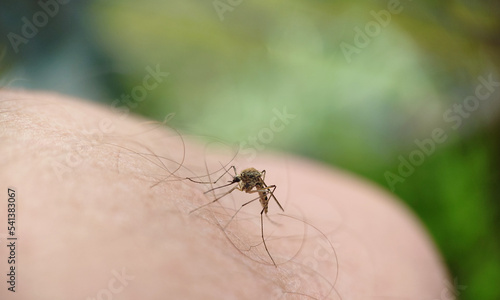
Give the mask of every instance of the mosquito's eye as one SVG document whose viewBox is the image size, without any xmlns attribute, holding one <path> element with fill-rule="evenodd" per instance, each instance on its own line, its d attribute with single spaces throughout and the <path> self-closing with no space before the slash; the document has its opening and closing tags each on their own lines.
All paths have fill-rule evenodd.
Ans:
<svg viewBox="0 0 500 300">
<path fill-rule="evenodd" d="M 235 182 L 239 182 L 242 180 L 238 177 L 234 177 L 232 182 L 235 183 Z"/>
</svg>

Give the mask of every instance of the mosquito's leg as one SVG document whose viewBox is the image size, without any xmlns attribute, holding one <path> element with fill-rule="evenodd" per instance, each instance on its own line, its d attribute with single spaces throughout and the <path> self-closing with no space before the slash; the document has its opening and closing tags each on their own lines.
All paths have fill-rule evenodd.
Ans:
<svg viewBox="0 0 500 300">
<path fill-rule="evenodd" d="M 224 167 L 225 172 L 218 178 L 213 182 L 202 182 L 196 181 L 190 178 L 186 178 L 189 180 L 196 183 L 207 184 L 214 184 L 218 182 L 226 173 L 229 173 L 229 170 L 226 170 Z M 224 185 L 213 188 L 208 190 L 203 193 L 206 194 L 213 191 L 217 189 L 223 188 L 232 185 L 234 182 L 234 178 L 236 178 L 237 177 L 233 177 L 233 181 L 231 181 L 228 183 Z M 230 169 L 232 168 L 236 175 L 236 170 L 234 166 L 233 165 Z"/>
<path fill-rule="evenodd" d="M 237 174 L 235 166 L 231 166 L 228 170 L 226 170 L 223 165 L 222 167 L 223 167 L 225 171 L 217 180 L 212 183 L 213 184 L 217 183 L 222 177 L 223 176 L 227 173 L 229 173 L 229 170 L 232 169 L 234 170 L 235 176 L 233 177 L 233 181 L 231 181 L 227 184 L 217 187 L 211 189 L 204 192 L 204 194 L 208 193 L 214 190 L 228 186 L 234 183 L 235 183 L 234 178 L 236 178 Z"/>
<path fill-rule="evenodd" d="M 251 193 L 262 192 L 269 193 L 271 196 L 276 202 L 281 210 L 284 211 L 283 207 L 281 205 L 277 199 L 274 195 L 274 191 L 276 190 L 276 185 L 269 185 L 271 186 L 266 186 L 264 189 L 254 190 L 247 193 Z M 271 190 L 272 188 L 272 192 Z"/>
<path fill-rule="evenodd" d="M 274 194 L 274 192 L 276 189 L 276 185 L 270 185 L 272 186 L 268 186 L 268 188 L 273 188 L 272 191 L 270 191 L 271 196 L 275 201 L 281 210 L 284 212 L 284 209 L 283 208 L 277 199 Z"/>
<path fill-rule="evenodd" d="M 209 193 L 215 190 L 229 186 L 235 183 L 236 182 L 230 182 L 224 185 L 213 188 L 206 191 L 203 193 L 205 194 Z M 239 184 L 237 188 L 238 189 L 240 190 L 239 186 Z"/>
<path fill-rule="evenodd" d="M 236 171 L 235 166 L 231 166 L 227 171 L 223 166 L 223 168 L 225 171 L 222 175 L 213 182 L 207 182 L 197 181 L 192 179 L 188 177 L 186 179 L 190 180 L 191 182 L 203 184 L 214 184 L 218 182 L 225 174 L 229 173 L 230 168 L 231 169 L 235 170 L 234 171 L 236 175 Z M 203 177 L 205 177 L 204 175 Z"/>
<path fill-rule="evenodd" d="M 258 198 L 255 198 L 241 205 L 239 209 L 235 212 L 231 218 L 226 224 L 223 228 L 224 229 L 229 225 L 234 218 L 243 207 L 251 203 L 260 198 L 261 197 L 256 197 Z"/>
<path fill-rule="evenodd" d="M 262 181 L 264 181 L 265 180 L 266 170 L 262 170 L 261 172 L 262 176 Z"/>
<path fill-rule="evenodd" d="M 273 263 L 273 264 L 277 269 L 277 266 L 267 247 L 267 245 L 265 241 L 264 235 L 263 218 L 263 214 L 265 210 L 266 209 L 262 209 L 261 214 L 260 212 L 261 226 L 261 235 L 264 246 L 266 251 L 268 255 L 271 259 Z"/>
<path fill-rule="evenodd" d="M 233 169 L 234 173 L 234 176 L 237 176 L 238 175 L 236 169 L 234 165 L 232 166 L 231 166 L 227 171 L 224 166 L 222 166 L 226 172 L 227 173 L 229 173 L 229 170 L 232 169 Z"/>
<path fill-rule="evenodd" d="M 239 185 L 235 186 L 228 191 L 222 195 L 218 197 L 212 201 L 199 207 L 195 209 L 190 211 L 189 213 L 193 213 L 193 212 L 198 210 L 211 204 L 218 201 L 220 199 L 234 191 L 235 189 L 239 189 Z"/>
</svg>

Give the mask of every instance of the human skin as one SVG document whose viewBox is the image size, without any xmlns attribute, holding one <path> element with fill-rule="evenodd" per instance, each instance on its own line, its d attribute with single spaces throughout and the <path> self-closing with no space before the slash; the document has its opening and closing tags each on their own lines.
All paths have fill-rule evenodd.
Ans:
<svg viewBox="0 0 500 300">
<path fill-rule="evenodd" d="M 1 299 L 314 299 L 453 299 L 447 273 L 433 244 L 414 215 L 390 194 L 349 174 L 292 155 L 261 153 L 253 160 L 229 156 L 216 148 L 209 156 L 204 145 L 165 126 L 160 127 L 125 112 L 51 93 L 2 90 L 0 94 L 0 195 L 0 239 Z M 205 162 L 211 173 L 221 169 L 221 165 L 235 165 L 238 171 L 248 167 L 266 170 L 266 182 L 277 186 L 275 194 L 286 211 L 282 213 L 272 199 L 269 205 L 269 218 L 264 218 L 265 235 L 270 254 L 278 266 L 273 265 L 261 242 L 259 201 L 246 205 L 227 226 L 223 227 L 240 204 L 256 197 L 237 190 L 219 201 L 193 212 L 192 210 L 214 199 L 212 193 L 203 194 L 211 185 L 191 182 L 186 176 L 201 181 L 207 180 Z M 15 189 L 17 205 L 16 293 L 7 291 L 6 226 L 7 190 L 10 186 Z M 214 186 L 225 183 L 232 178 L 227 175 Z"/>
</svg>

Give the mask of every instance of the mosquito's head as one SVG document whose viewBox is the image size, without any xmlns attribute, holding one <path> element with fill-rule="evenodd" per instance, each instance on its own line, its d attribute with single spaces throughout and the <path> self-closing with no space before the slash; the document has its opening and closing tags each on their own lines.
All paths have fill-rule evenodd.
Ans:
<svg viewBox="0 0 500 300">
<path fill-rule="evenodd" d="M 235 176 L 231 182 L 232 183 L 236 183 L 241 181 L 241 180 L 240 176 Z"/>
</svg>

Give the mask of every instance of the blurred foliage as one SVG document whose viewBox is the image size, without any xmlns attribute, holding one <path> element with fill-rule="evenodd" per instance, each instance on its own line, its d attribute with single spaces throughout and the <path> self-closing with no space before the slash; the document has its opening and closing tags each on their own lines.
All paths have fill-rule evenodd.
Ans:
<svg viewBox="0 0 500 300">
<path fill-rule="evenodd" d="M 268 127 L 275 109 L 297 116 L 264 147 L 302 154 L 357 173 L 389 189 L 384 173 L 388 171 L 397 174 L 401 156 L 407 158 L 417 148 L 414 141 L 428 139 L 435 128 L 443 128 L 447 136 L 413 173 L 395 186 L 395 193 L 416 211 L 433 236 L 458 284 L 467 286 L 466 290 L 459 290 L 461 299 L 500 299 L 500 290 L 493 283 L 500 280 L 499 224 L 498 182 L 500 173 L 497 168 L 500 149 L 499 92 L 495 92 L 454 131 L 442 114 L 475 93 L 479 76 L 500 80 L 497 70 L 500 64 L 500 4 L 493 1 L 400 1 L 401 12 L 391 14 L 387 26 L 382 26 L 358 52 L 346 57 L 341 43 L 355 44 L 356 28 L 363 30 L 376 19 L 372 14 L 389 9 L 390 1 L 263 1 L 144 1 L 74 1 L 64 5 L 28 43 L 19 45 L 20 52 L 15 54 L 7 37 L 10 32 L 20 33 L 23 15 L 30 18 L 40 9 L 39 4 L 29 1 L 10 1 L 0 3 L 0 37 L 4 56 L 0 66 L 4 85 L 55 90 L 111 103 L 125 95 L 130 95 L 148 73 L 146 67 L 159 68 L 170 75 L 149 92 L 145 99 L 131 103 L 135 111 L 159 120 L 174 111 L 177 115 L 170 123 L 187 133 L 211 136 L 238 143 L 258 134 L 262 128 Z M 225 3 L 226 10 L 221 14 L 213 3 Z"/>
</svg>

